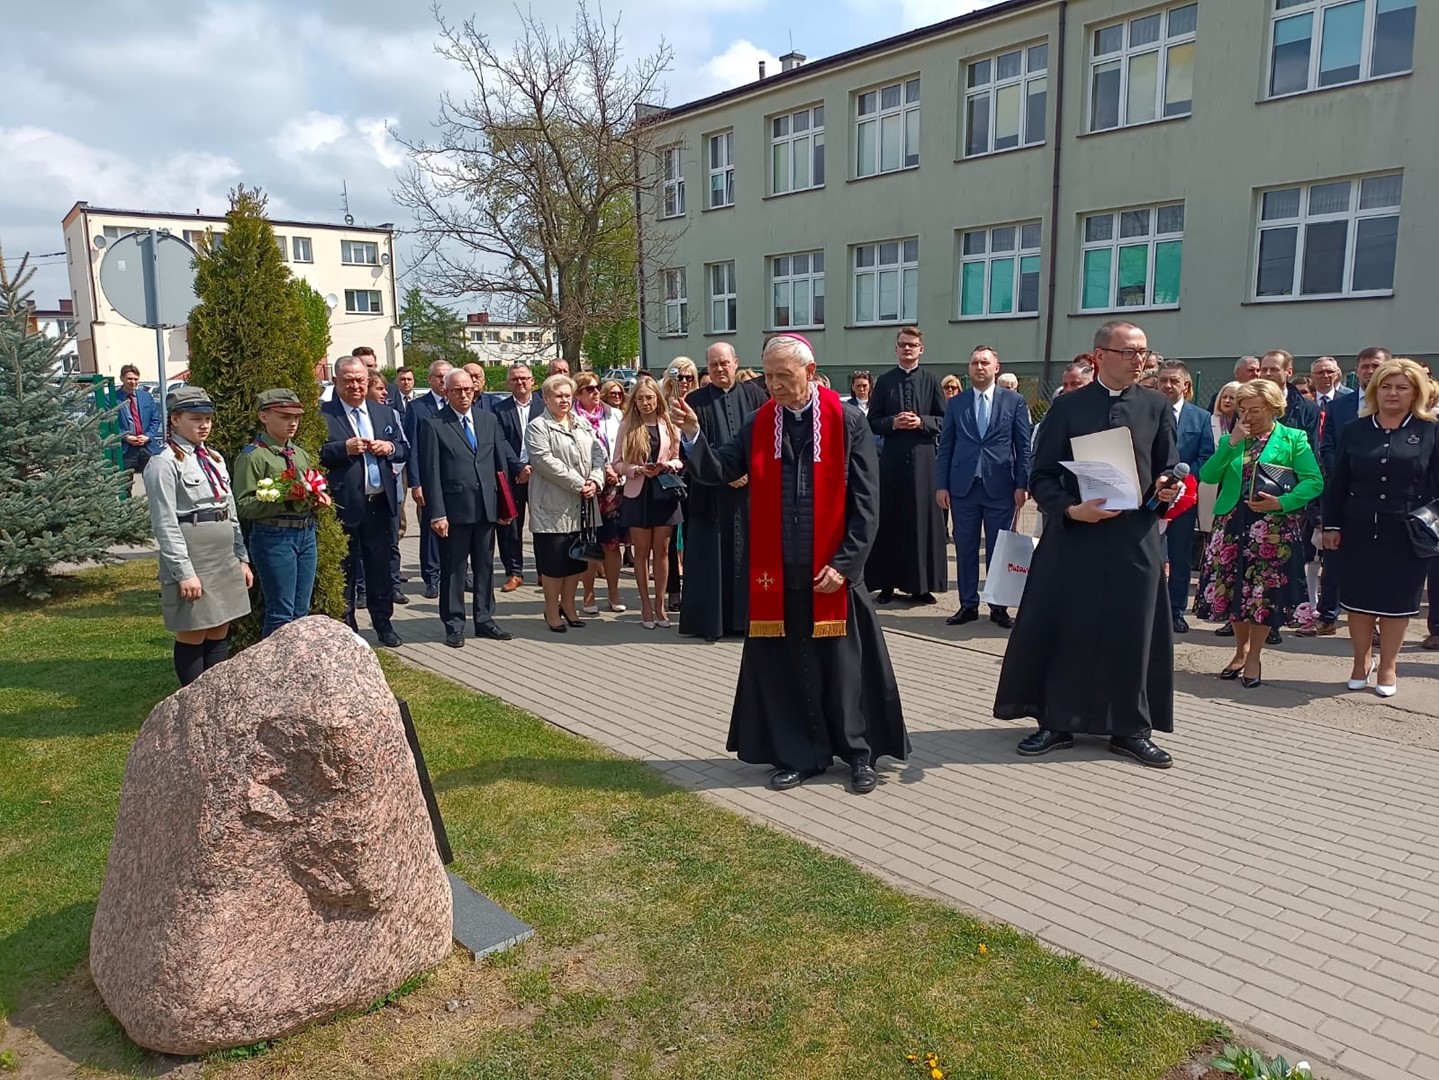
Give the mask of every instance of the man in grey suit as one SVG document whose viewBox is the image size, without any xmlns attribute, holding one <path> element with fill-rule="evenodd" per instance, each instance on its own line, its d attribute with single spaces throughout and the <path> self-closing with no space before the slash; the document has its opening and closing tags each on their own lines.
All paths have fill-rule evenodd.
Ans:
<svg viewBox="0 0 1439 1080">
<path fill-rule="evenodd" d="M 456 648 L 464 646 L 466 573 L 472 568 L 475 636 L 507 641 L 513 636 L 499 627 L 493 619 L 493 561 L 496 526 L 510 521 L 499 494 L 500 473 L 512 484 L 523 467 L 501 432 L 492 413 L 475 405 L 476 388 L 469 373 L 452 369 L 444 379 L 448 408 L 419 428 L 422 485 L 432 533 L 439 539 L 441 578 L 440 613 L 446 630 L 445 645 Z"/>
</svg>

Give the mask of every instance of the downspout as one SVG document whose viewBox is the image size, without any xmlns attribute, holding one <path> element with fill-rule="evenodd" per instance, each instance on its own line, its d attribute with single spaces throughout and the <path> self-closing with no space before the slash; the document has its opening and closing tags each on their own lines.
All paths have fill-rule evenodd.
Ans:
<svg viewBox="0 0 1439 1080">
<path fill-rule="evenodd" d="M 643 205 L 642 200 L 639 150 L 636 144 L 632 149 L 632 162 L 635 180 L 634 196 L 635 206 L 636 246 L 636 297 L 639 334 L 639 370 L 644 371 L 648 370 L 647 357 L 647 330 L 645 322 L 645 282 L 643 236 Z"/>
<path fill-rule="evenodd" d="M 1045 332 L 1040 383 L 1041 392 L 1046 396 L 1051 392 L 1052 354 L 1055 323 L 1055 302 L 1057 283 L 1062 142 L 1062 124 L 1064 112 L 1065 88 L 1066 33 L 1068 0 L 1060 0 L 1056 49 L 1054 142 L 1052 158 L 1052 187 L 1049 220 L 1049 250 Z"/>
</svg>

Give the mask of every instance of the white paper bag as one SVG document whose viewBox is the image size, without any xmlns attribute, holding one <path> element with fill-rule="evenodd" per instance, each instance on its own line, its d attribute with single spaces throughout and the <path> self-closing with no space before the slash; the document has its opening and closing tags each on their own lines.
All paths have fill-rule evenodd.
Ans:
<svg viewBox="0 0 1439 1080">
<path fill-rule="evenodd" d="M 1037 538 L 1010 530 L 1002 530 L 998 536 L 994 556 L 990 564 L 980 601 L 995 607 L 1016 607 L 1020 605 L 1033 553 L 1038 542 Z"/>
</svg>

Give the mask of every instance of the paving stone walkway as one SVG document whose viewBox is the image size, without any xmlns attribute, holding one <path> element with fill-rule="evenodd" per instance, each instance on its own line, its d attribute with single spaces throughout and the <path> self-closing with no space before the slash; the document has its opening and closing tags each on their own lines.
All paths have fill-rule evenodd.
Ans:
<svg viewBox="0 0 1439 1080">
<path fill-rule="evenodd" d="M 561 637 L 543 627 L 539 590 L 532 585 L 499 599 L 499 619 L 517 637 L 507 644 L 469 639 L 463 651 L 444 647 L 436 606 L 411 585 L 412 604 L 396 609 L 403 657 L 637 759 L 723 805 L 852 859 L 895 882 L 1030 932 L 1049 945 L 1164 993 L 1177 1002 L 1302 1051 L 1301 1055 L 1367 1080 L 1437 1080 L 1439 1069 L 1439 752 L 1314 722 L 1297 703 L 1244 694 L 1214 680 L 1181 675 L 1177 733 L 1162 740 L 1177 761 L 1170 772 L 1149 771 L 1113 756 L 1099 740 L 1034 761 L 1017 758 L 1013 746 L 1024 730 L 989 716 L 999 664 L 992 641 L 963 642 L 904 629 L 905 620 L 887 617 L 887 635 L 915 748 L 908 763 L 882 762 L 880 789 L 864 799 L 847 793 L 842 769 L 788 793 L 767 790 L 767 770 L 739 764 L 723 751 L 740 644 L 710 644 L 640 627 L 638 611 L 602 617 Z M 651 681 L 688 688 L 689 701 L 662 718 L 624 705 L 638 648 Z M 1428 666 L 1404 688 L 1411 698 L 1439 707 L 1439 683 Z M 581 674 L 615 687 L 612 710 L 595 709 L 595 694 L 572 689 Z M 407 568 L 415 564 L 414 531 L 402 547 Z"/>
</svg>

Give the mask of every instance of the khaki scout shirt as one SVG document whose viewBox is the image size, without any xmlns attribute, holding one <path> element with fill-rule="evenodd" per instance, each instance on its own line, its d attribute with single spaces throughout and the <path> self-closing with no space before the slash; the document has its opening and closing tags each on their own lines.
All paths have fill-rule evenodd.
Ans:
<svg viewBox="0 0 1439 1080">
<path fill-rule="evenodd" d="M 281 446 L 292 449 L 296 470 L 301 474 L 314 467 L 312 459 L 304 449 L 292 442 L 281 444 L 263 432 L 239 452 L 235 467 L 234 494 L 240 517 L 248 522 L 263 521 L 281 517 L 292 518 L 311 517 L 311 510 L 300 503 L 286 499 L 274 502 L 262 502 L 256 496 L 259 480 L 266 478 L 278 479 L 288 466 L 281 452 Z"/>
</svg>

